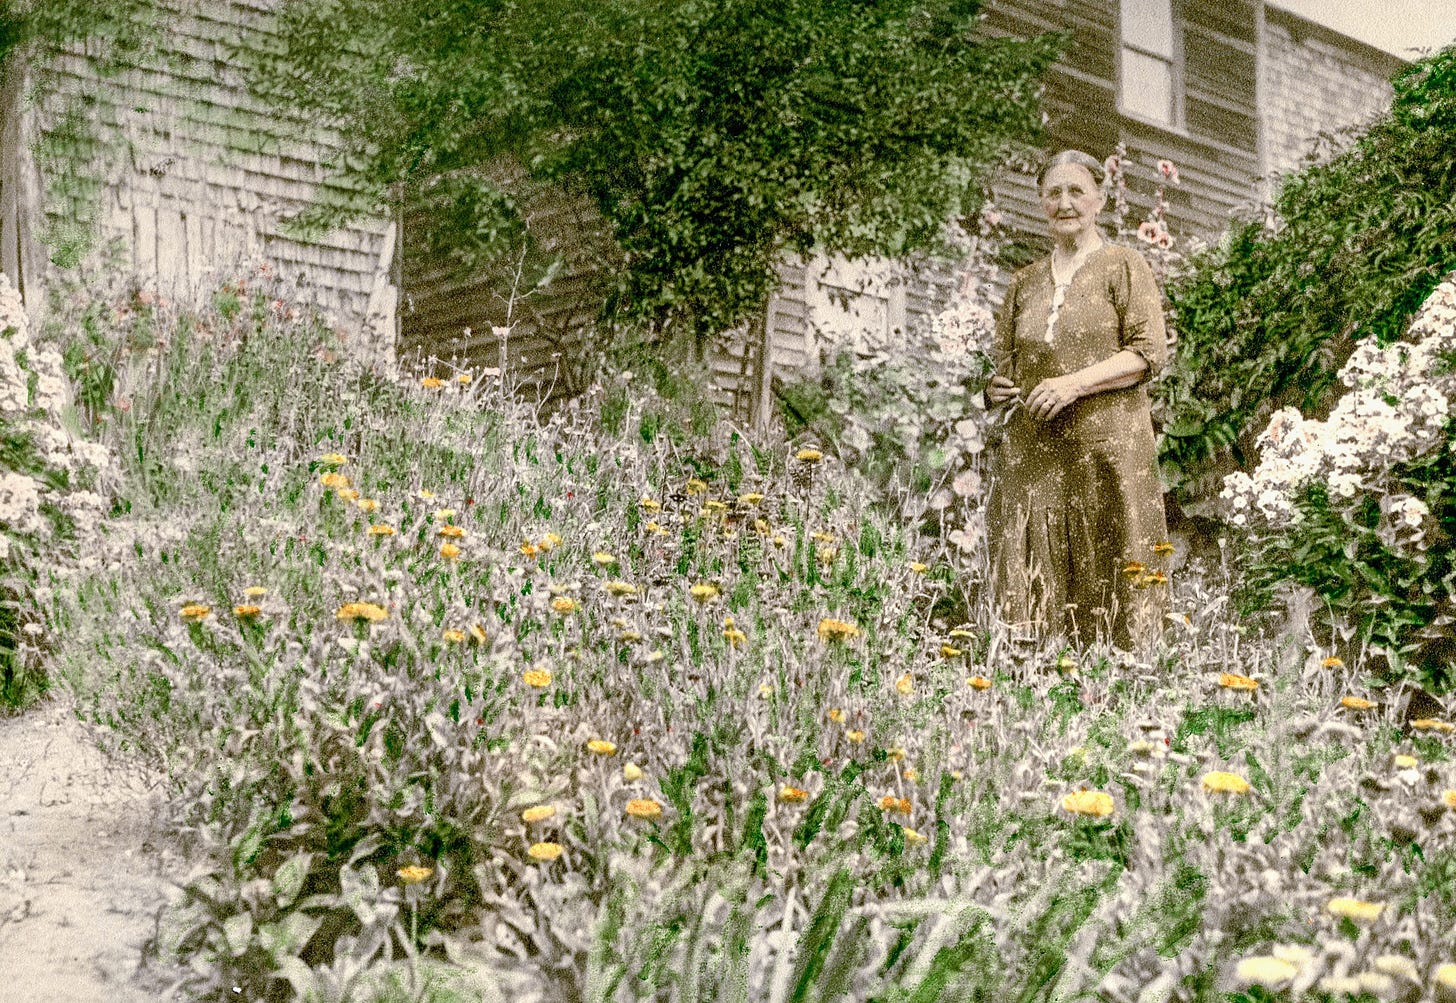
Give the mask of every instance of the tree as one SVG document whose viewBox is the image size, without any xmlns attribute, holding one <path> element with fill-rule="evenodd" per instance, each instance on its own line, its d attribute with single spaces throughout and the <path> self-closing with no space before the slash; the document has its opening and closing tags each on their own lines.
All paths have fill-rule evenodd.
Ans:
<svg viewBox="0 0 1456 1003">
<path fill-rule="evenodd" d="M 1007 153 L 1038 136 L 1040 77 L 1057 55 L 1059 38 L 991 38 L 979 29 L 978 0 L 545 0 L 528 4 L 494 0 L 291 0 L 279 11 L 279 50 L 252 67 L 252 86 L 308 127 L 334 126 L 347 142 L 335 169 L 357 196 L 312 207 L 305 222 L 323 226 L 397 198 L 426 197 L 440 205 L 454 251 L 482 260 L 498 253 L 520 234 L 519 194 L 487 166 L 514 163 L 529 179 L 584 196 L 599 209 L 621 253 L 606 310 L 611 315 L 688 328 L 701 338 L 739 324 L 763 306 L 776 281 L 775 264 L 785 252 L 897 255 L 936 248 L 946 218 L 979 209 L 980 191 Z"/>
</svg>

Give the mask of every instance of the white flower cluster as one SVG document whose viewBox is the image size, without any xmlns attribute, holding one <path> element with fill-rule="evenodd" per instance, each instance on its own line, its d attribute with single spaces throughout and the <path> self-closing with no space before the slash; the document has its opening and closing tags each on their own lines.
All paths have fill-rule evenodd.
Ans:
<svg viewBox="0 0 1456 1003">
<path fill-rule="evenodd" d="M 983 298 L 972 293 L 961 292 L 957 294 L 946 308 L 931 318 L 929 329 L 932 351 L 937 362 L 947 363 L 964 362 L 978 353 L 988 353 L 992 346 L 995 321 L 994 314 Z"/>
<path fill-rule="evenodd" d="M 1432 293 L 1411 323 L 1406 340 L 1384 347 L 1362 342 L 1338 374 L 1349 390 L 1325 421 L 1307 420 L 1293 407 L 1277 411 L 1257 439 L 1261 459 L 1252 476 L 1240 471 L 1226 477 L 1222 494 L 1234 525 L 1264 525 L 1278 529 L 1300 520 L 1295 500 L 1302 489 L 1318 480 L 1326 483 L 1333 501 L 1352 500 L 1363 492 L 1384 491 L 1389 470 L 1438 449 L 1444 440 L 1456 386 L 1456 280 L 1453 273 Z M 1429 513 L 1422 501 L 1408 494 L 1387 493 L 1381 502 L 1385 525 L 1394 542 L 1419 545 L 1421 524 Z"/>
</svg>

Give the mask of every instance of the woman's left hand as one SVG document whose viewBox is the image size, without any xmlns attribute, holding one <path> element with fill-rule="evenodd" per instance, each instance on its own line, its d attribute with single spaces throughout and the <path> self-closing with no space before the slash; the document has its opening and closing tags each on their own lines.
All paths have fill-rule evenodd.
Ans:
<svg viewBox="0 0 1456 1003">
<path fill-rule="evenodd" d="M 1083 389 L 1080 381 L 1073 376 L 1069 375 L 1049 378 L 1038 383 L 1026 400 L 1027 411 L 1033 416 L 1044 421 L 1050 421 L 1083 395 Z"/>
</svg>

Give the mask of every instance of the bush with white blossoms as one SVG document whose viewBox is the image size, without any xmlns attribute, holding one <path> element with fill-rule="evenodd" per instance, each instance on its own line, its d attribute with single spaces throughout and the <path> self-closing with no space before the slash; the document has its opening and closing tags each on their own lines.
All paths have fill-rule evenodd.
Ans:
<svg viewBox="0 0 1456 1003">
<path fill-rule="evenodd" d="M 1450 558 L 1453 427 L 1450 411 L 1456 396 L 1456 282 L 1454 273 L 1437 287 L 1412 320 L 1404 340 L 1381 346 L 1372 339 L 1358 346 L 1338 375 L 1348 390 L 1325 420 L 1308 419 L 1291 407 L 1276 412 L 1257 439 L 1260 460 L 1252 473 L 1237 472 L 1226 477 L 1221 496 L 1229 522 L 1250 532 L 1261 576 L 1310 584 L 1327 599 L 1369 606 L 1360 616 L 1368 634 L 1392 650 L 1414 647 L 1413 638 L 1433 637 L 1456 620 L 1448 572 Z"/>
</svg>

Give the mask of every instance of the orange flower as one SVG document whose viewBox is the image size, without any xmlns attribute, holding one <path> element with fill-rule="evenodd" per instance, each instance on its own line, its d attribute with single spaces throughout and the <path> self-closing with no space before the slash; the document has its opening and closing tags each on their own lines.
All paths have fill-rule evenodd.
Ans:
<svg viewBox="0 0 1456 1003">
<path fill-rule="evenodd" d="M 379 507 L 379 503 L 376 499 L 368 498 L 359 498 L 356 502 L 357 507 L 362 511 L 369 512 L 377 511 Z"/>
<path fill-rule="evenodd" d="M 1443 720 L 1428 718 L 1411 720 L 1410 725 L 1417 730 L 1429 730 L 1444 733 L 1456 732 L 1456 726 Z"/>
<path fill-rule="evenodd" d="M 1343 668 L 1345 664 L 1342 659 L 1336 656 L 1328 656 L 1322 660 L 1321 664 L 1323 668 L 1330 669 Z"/>
<path fill-rule="evenodd" d="M 818 625 L 818 634 L 821 639 L 829 642 L 846 640 L 858 636 L 861 632 L 859 627 L 851 622 L 830 618 L 822 618 Z"/>
<path fill-rule="evenodd" d="M 1061 800 L 1061 807 L 1069 813 L 1097 817 L 1107 817 L 1114 813 L 1115 807 L 1112 797 L 1104 792 L 1088 790 L 1069 793 Z"/>
<path fill-rule="evenodd" d="M 1341 706 L 1351 710 L 1361 711 L 1374 708 L 1376 705 L 1370 700 L 1354 696 L 1347 695 L 1341 698 L 1340 702 Z"/>
<path fill-rule="evenodd" d="M 550 671 L 545 669 L 538 668 L 525 671 L 522 676 L 523 681 L 529 686 L 537 688 L 544 688 L 550 685 L 553 677 Z"/>
<path fill-rule="evenodd" d="M 550 601 L 551 608 L 556 612 L 565 615 L 570 614 L 576 611 L 578 606 L 575 600 L 567 596 L 557 596 Z"/>
<path fill-rule="evenodd" d="M 785 803 L 801 803 L 806 801 L 810 794 L 805 790 L 789 786 L 783 786 L 778 793 L 778 801 Z"/>
<path fill-rule="evenodd" d="M 457 559 L 462 553 L 461 548 L 451 543 L 445 543 L 440 548 L 439 553 L 441 557 L 450 560 Z"/>
<path fill-rule="evenodd" d="M 210 607 L 202 604 L 192 604 L 184 606 L 180 611 L 180 614 L 183 619 L 193 622 L 198 622 L 208 617 L 211 613 Z"/>
<path fill-rule="evenodd" d="M 606 740 L 594 739 L 586 743 L 587 750 L 597 755 L 608 756 L 616 755 L 617 750 L 617 746 L 612 742 Z"/>
<path fill-rule="evenodd" d="M 1259 685 L 1258 681 L 1250 677 L 1225 672 L 1220 674 L 1218 681 L 1219 685 L 1224 688 L 1241 691 L 1255 691 Z"/>
<path fill-rule="evenodd" d="M 844 723 L 846 716 L 844 711 L 839 708 L 831 708 L 827 714 L 828 718 L 835 723 Z"/>
<path fill-rule="evenodd" d="M 553 842 L 538 842 L 530 846 L 527 851 L 528 856 L 539 862 L 549 862 L 557 859 L 563 854 L 564 849 L 560 844 Z"/>
<path fill-rule="evenodd" d="M 320 475 L 319 482 L 323 487 L 331 489 L 342 489 L 350 487 L 349 479 L 344 475 L 336 472 L 327 472 Z"/>
<path fill-rule="evenodd" d="M 233 611 L 236 616 L 241 619 L 252 619 L 257 617 L 261 612 L 261 607 L 256 605 L 241 604 L 233 606 Z"/>
<path fill-rule="evenodd" d="M 466 636 L 463 631 L 456 629 L 445 629 L 442 634 L 442 639 L 451 643 L 463 643 Z"/>
<path fill-rule="evenodd" d="M 654 819 L 660 817 L 662 813 L 662 806 L 656 801 L 652 799 L 631 799 L 626 806 L 626 814 L 633 817 L 645 819 Z"/>
<path fill-rule="evenodd" d="M 421 384 L 425 389 L 437 389 L 442 387 L 444 382 L 441 378 L 435 377 L 426 377 L 422 379 Z"/>
<path fill-rule="evenodd" d="M 377 622 L 386 618 L 388 614 L 385 608 L 377 604 L 366 602 L 352 602 L 345 604 L 338 609 L 336 616 L 341 620 L 348 620 Z"/>
<path fill-rule="evenodd" d="M 438 532 L 439 536 L 448 538 L 457 539 L 463 537 L 465 533 L 464 528 L 454 525 L 444 525 L 439 527 Z"/>
<path fill-rule="evenodd" d="M 856 744 L 864 742 L 867 734 L 861 730 L 853 729 L 845 732 L 845 738 L 849 741 Z"/>
<path fill-rule="evenodd" d="M 1169 541 L 1162 541 L 1157 543 L 1153 547 L 1153 552 L 1160 556 L 1166 556 L 1174 553 L 1175 549 L 1174 545 Z"/>
<path fill-rule="evenodd" d="M 894 685 L 897 692 L 902 695 L 910 695 L 913 691 L 913 678 L 908 672 L 897 679 Z"/>
<path fill-rule="evenodd" d="M 1122 570 L 1124 575 L 1130 578 L 1136 578 L 1142 575 L 1147 569 L 1143 563 L 1135 561 L 1128 561 Z"/>
<path fill-rule="evenodd" d="M 887 812 L 896 812 L 907 815 L 912 813 L 913 807 L 909 799 L 898 798 L 893 795 L 884 795 L 877 804 L 881 810 Z"/>
<path fill-rule="evenodd" d="M 373 524 L 368 527 L 367 531 L 368 535 L 375 536 L 385 536 L 394 535 L 396 531 L 392 526 L 385 524 Z"/>
<path fill-rule="evenodd" d="M 432 868 L 416 865 L 410 865 L 397 869 L 397 876 L 407 885 L 417 884 L 427 879 L 434 873 Z"/>
<path fill-rule="evenodd" d="M 972 688 L 978 690 L 985 690 L 991 688 L 994 683 L 990 679 L 977 675 L 968 679 L 968 685 Z"/>
</svg>

